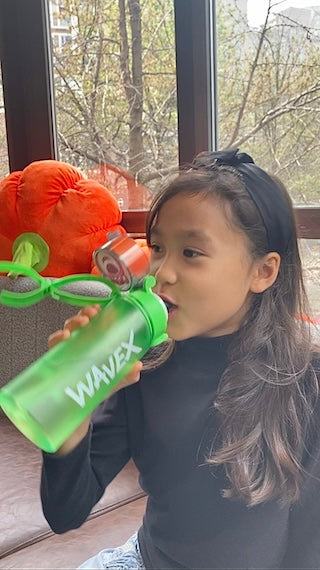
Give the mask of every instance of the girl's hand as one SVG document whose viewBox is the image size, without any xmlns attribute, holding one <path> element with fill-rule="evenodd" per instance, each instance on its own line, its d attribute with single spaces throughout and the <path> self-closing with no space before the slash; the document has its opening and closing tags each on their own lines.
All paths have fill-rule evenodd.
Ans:
<svg viewBox="0 0 320 570">
<path fill-rule="evenodd" d="M 82 309 L 74 316 L 66 320 L 63 329 L 51 334 L 48 340 L 48 345 L 50 349 L 62 341 L 70 337 L 71 333 L 76 329 L 87 325 L 90 321 L 100 310 L 100 305 L 91 305 Z M 73 449 L 77 446 L 87 433 L 90 424 L 91 416 L 82 423 L 64 443 L 56 453 L 62 455 L 69 453 Z M 142 367 L 142 362 L 138 361 L 134 365 L 130 371 L 114 388 L 108 395 L 108 397 L 123 388 L 139 381 Z"/>
<path fill-rule="evenodd" d="M 75 315 L 65 321 L 63 329 L 55 332 L 49 336 L 48 343 L 49 348 L 51 348 L 60 342 L 70 337 L 72 331 L 84 326 L 88 324 L 91 319 L 98 313 L 100 309 L 100 305 L 92 305 L 83 308 Z"/>
<path fill-rule="evenodd" d="M 74 316 L 66 320 L 63 329 L 57 331 L 50 335 L 48 342 L 49 349 L 51 348 L 63 340 L 69 338 L 72 332 L 78 328 L 86 326 L 93 317 L 98 313 L 101 308 L 100 305 L 92 305 L 83 308 Z M 122 388 L 139 381 L 140 377 L 140 372 L 142 368 L 142 363 L 138 360 L 131 370 L 117 385 L 110 394 L 116 392 Z"/>
</svg>

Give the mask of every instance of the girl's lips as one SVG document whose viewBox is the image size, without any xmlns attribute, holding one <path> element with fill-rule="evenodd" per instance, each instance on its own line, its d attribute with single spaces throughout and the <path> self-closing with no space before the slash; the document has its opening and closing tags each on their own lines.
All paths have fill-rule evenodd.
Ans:
<svg viewBox="0 0 320 570">
<path fill-rule="evenodd" d="M 173 301 L 173 300 L 166 296 L 161 294 L 159 294 L 160 298 L 162 299 L 166 306 L 168 311 L 169 315 L 176 311 L 178 307 Z"/>
</svg>

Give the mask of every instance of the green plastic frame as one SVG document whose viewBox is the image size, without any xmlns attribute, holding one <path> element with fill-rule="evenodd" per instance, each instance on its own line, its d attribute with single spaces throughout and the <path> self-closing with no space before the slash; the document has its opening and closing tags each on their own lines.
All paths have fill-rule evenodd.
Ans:
<svg viewBox="0 0 320 570">
<path fill-rule="evenodd" d="M 8 273 L 13 271 L 20 276 L 28 277 L 34 281 L 37 287 L 30 291 L 22 293 L 17 293 L 4 289 L 0 291 L 0 303 L 8 306 L 19 307 L 26 307 L 37 303 L 45 297 L 50 296 L 54 299 L 72 305 L 83 306 L 93 304 L 105 304 L 112 297 L 121 295 L 119 288 L 111 281 L 103 277 L 90 274 L 79 274 L 71 275 L 57 279 L 54 281 L 41 275 L 31 268 L 11 261 L 0 261 L 0 273 Z M 110 295 L 103 297 L 95 297 L 87 295 L 81 295 L 60 289 L 70 283 L 92 281 L 101 283 L 107 286 L 110 290 Z"/>
</svg>

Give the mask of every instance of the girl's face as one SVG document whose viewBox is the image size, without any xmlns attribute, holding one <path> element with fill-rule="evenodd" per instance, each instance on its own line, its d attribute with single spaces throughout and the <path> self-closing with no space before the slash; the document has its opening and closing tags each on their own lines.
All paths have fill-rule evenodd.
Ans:
<svg viewBox="0 0 320 570">
<path fill-rule="evenodd" d="M 219 336 L 231 333 L 237 330 L 248 309 L 251 292 L 251 287 L 256 275 L 256 265 L 249 253 L 248 241 L 245 235 L 233 228 L 222 207 L 216 199 L 180 194 L 168 200 L 161 208 L 151 233 L 151 273 L 156 276 L 157 282 L 154 291 L 164 299 L 169 309 L 168 336 L 176 340 L 181 340 L 195 336 Z"/>
</svg>

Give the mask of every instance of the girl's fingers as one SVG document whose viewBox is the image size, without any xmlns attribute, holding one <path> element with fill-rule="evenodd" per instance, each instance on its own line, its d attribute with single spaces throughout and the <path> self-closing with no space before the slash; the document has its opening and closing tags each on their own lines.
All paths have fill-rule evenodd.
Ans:
<svg viewBox="0 0 320 570">
<path fill-rule="evenodd" d="M 141 370 L 143 365 L 141 361 L 137 361 L 133 366 L 129 373 L 115 386 L 112 392 L 113 393 L 114 393 L 125 387 L 133 384 L 138 382 L 140 380 L 140 376 Z"/>
<path fill-rule="evenodd" d="M 139 361 L 135 363 L 132 369 L 127 376 L 131 384 L 132 383 L 136 382 L 140 379 L 140 375 L 143 365 L 141 361 Z"/>
<path fill-rule="evenodd" d="M 69 330 L 65 329 L 63 330 L 59 330 L 51 334 L 48 339 L 48 347 L 51 348 L 59 343 L 69 337 L 71 333 Z"/>
<path fill-rule="evenodd" d="M 90 320 L 90 318 L 86 315 L 82 315 L 78 314 L 66 320 L 64 324 L 64 330 L 67 330 L 71 332 L 77 329 L 86 325 L 87 325 Z"/>
<path fill-rule="evenodd" d="M 83 308 L 75 315 L 65 321 L 63 329 L 55 332 L 49 336 L 48 343 L 49 348 L 51 348 L 63 340 L 64 340 L 70 336 L 71 332 L 75 330 L 88 324 L 89 321 L 98 313 L 100 309 L 100 305 L 91 305 Z"/>
<path fill-rule="evenodd" d="M 70 318 L 65 321 L 64 328 L 71 332 L 76 329 L 80 327 L 84 326 L 97 314 L 100 309 L 100 305 L 91 305 L 93 306 L 88 306 L 81 309 L 77 314 Z"/>
<path fill-rule="evenodd" d="M 80 315 L 87 316 L 90 318 L 91 318 L 97 314 L 101 308 L 102 307 L 98 304 L 93 304 L 95 305 L 89 305 L 84 307 L 80 310 L 78 314 Z"/>
</svg>

